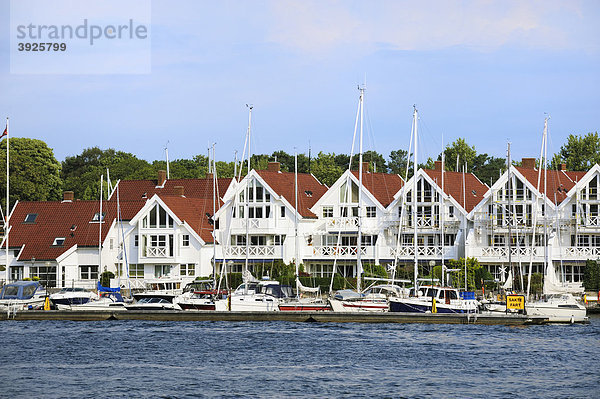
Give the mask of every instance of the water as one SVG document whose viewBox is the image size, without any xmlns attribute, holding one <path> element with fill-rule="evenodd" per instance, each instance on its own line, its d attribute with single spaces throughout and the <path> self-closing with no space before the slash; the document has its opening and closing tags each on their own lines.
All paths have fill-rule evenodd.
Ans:
<svg viewBox="0 0 600 399">
<path fill-rule="evenodd" d="M 404 324 L 333 324 L 270 322 L 165 322 L 131 321 L 77 322 L 60 321 L 0 322 L 0 397 L 45 397 L 49 398 L 86 397 L 165 397 L 376 397 L 459 397 L 584 398 L 600 396 L 598 365 L 600 345 L 600 317 L 592 317 L 590 325 L 564 325 L 517 327 L 493 326 Z"/>
</svg>

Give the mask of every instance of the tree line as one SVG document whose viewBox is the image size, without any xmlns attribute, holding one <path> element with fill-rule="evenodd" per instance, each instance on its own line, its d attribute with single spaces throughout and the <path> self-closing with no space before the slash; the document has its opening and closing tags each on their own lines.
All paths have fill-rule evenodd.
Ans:
<svg viewBox="0 0 600 399">
<path fill-rule="evenodd" d="M 51 148 L 41 140 L 25 138 L 10 138 L 10 202 L 21 201 L 59 200 L 63 191 L 73 191 L 77 199 L 97 199 L 100 187 L 100 176 L 109 170 L 111 180 L 126 179 L 155 179 L 158 171 L 166 169 L 166 162 L 162 160 L 146 161 L 132 154 L 110 148 L 105 150 L 95 147 L 84 149 L 81 154 L 67 157 L 63 162 L 57 161 Z M 467 171 L 474 174 L 483 182 L 491 186 L 506 168 L 505 159 L 491 156 L 485 153 L 480 153 L 463 138 L 459 138 L 444 149 L 445 165 L 446 170 L 456 170 L 457 159 L 460 171 L 465 164 Z M 564 162 L 568 170 L 589 170 L 595 163 L 600 164 L 600 136 L 595 132 L 582 135 L 570 135 L 549 163 L 548 168 L 557 169 Z M 298 155 L 298 173 L 311 173 L 322 183 L 330 186 L 347 170 L 350 163 L 350 155 L 320 152 L 316 156 Z M 363 161 L 369 163 L 370 171 L 412 176 L 412 165 L 407 165 L 408 155 L 405 149 L 392 150 L 387 157 L 375 151 L 363 152 Z M 208 171 L 208 156 L 197 155 L 190 159 L 177 159 L 170 162 L 170 178 L 204 178 Z M 275 161 L 279 162 L 283 171 L 294 171 L 294 156 L 283 151 L 276 151 L 271 154 L 259 154 L 251 156 L 250 167 L 257 169 L 266 169 L 268 162 Z M 216 161 L 216 170 L 219 177 L 233 178 L 235 170 L 244 172 L 247 168 L 247 162 L 240 163 Z M 6 163 L 0 160 L 0 204 L 5 211 L 6 186 Z M 0 159 L 6 159 L 6 139 L 0 142 Z M 418 168 L 433 168 L 435 160 L 430 158 Z M 351 168 L 358 169 L 358 156 L 353 156 Z M 435 159 L 442 160 L 442 152 Z"/>
</svg>

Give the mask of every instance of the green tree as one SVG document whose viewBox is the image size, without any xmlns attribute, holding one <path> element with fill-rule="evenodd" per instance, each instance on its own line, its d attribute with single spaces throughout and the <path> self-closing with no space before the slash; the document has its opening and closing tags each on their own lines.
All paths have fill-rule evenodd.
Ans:
<svg viewBox="0 0 600 399">
<path fill-rule="evenodd" d="M 465 258 L 461 258 L 458 260 L 451 259 L 447 261 L 449 269 L 459 269 L 459 271 L 451 273 L 453 285 L 456 287 L 464 288 L 465 276 Z M 477 288 L 476 281 L 476 275 L 480 280 L 483 273 L 479 271 L 482 267 L 476 258 L 467 258 L 467 290 L 473 290 Z"/>
<path fill-rule="evenodd" d="M 472 172 L 475 164 L 475 160 L 477 156 L 477 153 L 474 146 L 469 146 L 464 138 L 459 138 L 451 144 L 447 145 L 444 151 L 445 159 L 445 170 L 456 171 L 457 158 L 458 160 L 458 171 L 462 171 L 462 166 L 466 164 L 467 166 L 467 172 Z M 441 160 L 441 153 L 438 159 Z"/>
<path fill-rule="evenodd" d="M 335 154 L 331 153 L 331 154 L 320 152 L 317 157 L 313 162 L 312 171 L 313 175 L 322 183 L 330 187 L 334 184 L 337 179 L 343 174 L 344 170 L 340 166 L 336 165 L 335 158 Z"/>
<path fill-rule="evenodd" d="M 587 260 L 586 265 L 584 272 L 583 284 L 586 290 L 591 290 L 596 291 L 600 290 L 600 263 L 592 260 Z"/>
<path fill-rule="evenodd" d="M 15 137 L 10 139 L 10 163 L 9 167 L 10 187 L 10 199 L 11 207 L 18 200 L 34 201 L 57 200 L 61 199 L 62 181 L 60 175 L 61 165 L 55 158 L 52 150 L 42 140 Z M 0 204 L 5 210 L 6 196 L 6 162 L 0 162 Z M 0 142 L 0 159 L 6 159 L 6 147 L 7 139 Z"/>
<path fill-rule="evenodd" d="M 598 132 L 590 133 L 583 136 L 570 134 L 567 139 L 567 143 L 563 145 L 557 154 L 553 157 L 551 165 L 552 169 L 559 169 L 561 163 L 566 163 L 567 170 L 576 171 L 587 171 L 595 164 L 600 164 L 600 137 Z"/>
<path fill-rule="evenodd" d="M 408 151 L 402 149 L 398 149 L 400 150 L 391 151 L 389 158 L 388 166 L 391 173 L 398 174 L 405 179 L 406 167 L 408 160 L 407 155 Z"/>
</svg>

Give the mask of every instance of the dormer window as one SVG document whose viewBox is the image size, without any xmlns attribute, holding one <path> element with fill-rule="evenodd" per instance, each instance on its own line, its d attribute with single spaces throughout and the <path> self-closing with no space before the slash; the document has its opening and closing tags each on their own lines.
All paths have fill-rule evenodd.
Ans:
<svg viewBox="0 0 600 399">
<path fill-rule="evenodd" d="M 95 213 L 92 219 L 92 222 L 97 222 L 104 221 L 104 218 L 106 214 L 104 211 L 101 215 L 98 211 L 97 213 Z"/>
<path fill-rule="evenodd" d="M 38 215 L 37 213 L 30 213 L 28 214 L 27 214 L 25 219 L 24 222 L 25 223 L 35 223 L 35 221 Z"/>
<path fill-rule="evenodd" d="M 65 242 L 65 238 L 63 237 L 56 237 L 52 245 L 55 246 L 63 246 L 64 242 Z"/>
<path fill-rule="evenodd" d="M 304 192 L 307 197 L 312 197 L 313 194 L 312 191 L 308 190 L 305 190 Z"/>
</svg>

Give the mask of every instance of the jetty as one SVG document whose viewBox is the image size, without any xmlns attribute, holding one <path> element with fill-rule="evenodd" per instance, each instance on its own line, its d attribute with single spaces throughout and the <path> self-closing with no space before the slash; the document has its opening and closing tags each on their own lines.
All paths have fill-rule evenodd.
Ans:
<svg viewBox="0 0 600 399">
<path fill-rule="evenodd" d="M 87 311 L 53 310 L 48 311 L 38 310 L 28 310 L 9 314 L 4 312 L 0 314 L 0 320 L 13 320 L 17 321 L 38 320 L 98 321 L 111 320 L 185 321 L 221 321 L 244 322 L 267 322 L 271 321 L 337 323 L 411 323 L 446 324 L 507 325 L 511 326 L 548 324 L 548 318 L 544 317 L 515 314 L 450 314 L 428 313 L 404 313 L 384 312 L 380 313 L 362 312 L 351 313 L 343 312 L 263 312 L 187 311 L 153 310 L 136 311 L 126 310 L 99 310 Z"/>
</svg>

